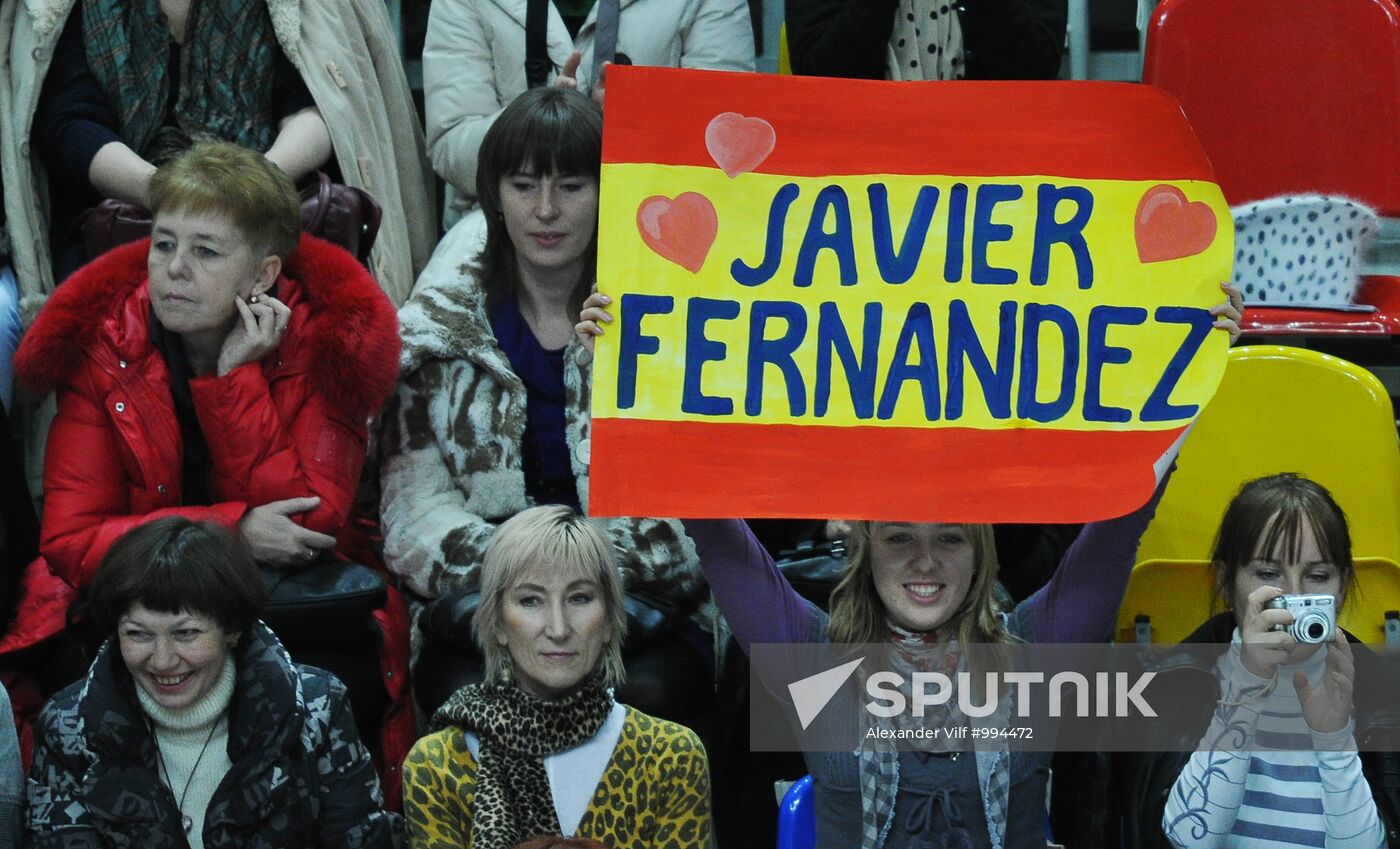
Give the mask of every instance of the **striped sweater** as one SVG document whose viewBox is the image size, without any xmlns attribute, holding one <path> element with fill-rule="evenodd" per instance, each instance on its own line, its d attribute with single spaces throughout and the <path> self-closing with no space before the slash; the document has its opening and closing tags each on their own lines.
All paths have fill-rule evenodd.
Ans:
<svg viewBox="0 0 1400 849">
<path fill-rule="evenodd" d="M 1295 671 L 1305 672 L 1312 687 L 1319 686 L 1325 671 L 1326 646 L 1298 666 L 1280 666 L 1273 692 L 1250 699 L 1270 683 L 1250 673 L 1241 663 L 1238 630 L 1230 650 L 1222 655 L 1217 667 L 1222 696 L 1204 737 L 1169 793 L 1163 820 L 1164 832 L 1176 847 L 1247 849 L 1290 847 L 1324 847 L 1328 849 L 1377 849 L 1384 845 L 1384 832 L 1353 741 L 1353 724 L 1328 735 L 1310 730 L 1303 717 L 1292 679 Z"/>
</svg>

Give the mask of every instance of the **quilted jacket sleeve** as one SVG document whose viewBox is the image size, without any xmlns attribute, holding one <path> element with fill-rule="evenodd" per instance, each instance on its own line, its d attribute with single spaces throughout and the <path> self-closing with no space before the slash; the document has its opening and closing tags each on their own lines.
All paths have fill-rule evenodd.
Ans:
<svg viewBox="0 0 1400 849">
<path fill-rule="evenodd" d="M 83 801 L 82 782 L 88 765 L 80 733 L 75 728 L 76 718 L 72 709 L 51 702 L 42 713 L 36 726 L 32 766 L 27 789 L 26 845 L 36 849 L 99 849 L 105 844 Z"/>
<path fill-rule="evenodd" d="M 492 44 L 475 0 L 441 0 L 431 4 L 423 55 L 424 90 L 428 154 L 435 172 L 463 194 L 475 196 L 478 152 L 484 135 L 514 93 L 497 91 L 495 67 L 496 60 L 509 61 L 494 54 L 505 46 Z M 505 51 L 512 56 L 519 54 L 523 63 L 523 44 L 518 49 Z"/>
<path fill-rule="evenodd" d="M 190 380 L 191 395 L 210 451 L 212 479 L 218 482 L 219 497 L 256 506 L 279 500 L 309 496 L 321 498 L 317 508 L 291 518 L 310 529 L 335 536 L 343 527 L 352 505 L 363 462 L 367 437 L 365 420 L 333 406 L 323 394 L 310 390 L 305 376 L 296 374 L 273 378 L 286 386 L 274 393 L 260 363 L 248 363 L 221 377 L 212 374 Z"/>
<path fill-rule="evenodd" d="M 315 821 L 321 830 L 321 845 L 330 849 L 398 849 L 402 844 L 402 820 L 398 815 L 384 810 L 384 800 L 369 750 L 359 737 L 344 685 L 329 674 L 317 672 L 313 677 L 321 679 L 307 690 L 326 687 L 326 694 L 313 701 L 313 759 L 319 775 L 319 814 Z"/>
<path fill-rule="evenodd" d="M 70 388 L 59 393 L 58 410 L 48 436 L 44 475 L 46 496 L 42 528 L 41 551 L 55 573 L 75 588 L 86 586 L 112 544 L 128 530 L 163 516 L 176 515 L 200 521 L 212 521 L 233 531 L 247 508 L 244 502 L 225 502 L 206 507 L 174 507 L 134 514 L 128 501 L 127 472 L 122 456 L 119 438 L 101 406 L 84 392 Z"/>
</svg>

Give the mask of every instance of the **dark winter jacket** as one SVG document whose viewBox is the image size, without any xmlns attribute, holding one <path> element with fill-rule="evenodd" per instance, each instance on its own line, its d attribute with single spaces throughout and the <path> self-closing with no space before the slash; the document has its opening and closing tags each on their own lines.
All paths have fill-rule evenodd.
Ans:
<svg viewBox="0 0 1400 849">
<path fill-rule="evenodd" d="M 358 736 L 343 684 L 327 672 L 294 664 L 270 630 L 257 623 L 238 641 L 236 688 L 230 705 L 228 751 L 232 764 L 207 808 L 203 836 L 205 849 L 393 849 L 401 844 L 401 822 L 396 814 L 386 813 L 369 752 Z M 28 796 L 27 836 L 33 849 L 124 847 L 135 849 L 186 849 L 178 804 L 159 776 L 157 748 L 118 648 L 111 640 L 101 650 L 86 679 L 60 692 L 45 708 L 38 723 Z"/>
<path fill-rule="evenodd" d="M 1155 727 L 1167 738 L 1144 741 L 1145 752 L 1119 754 L 1114 761 L 1118 811 L 1122 830 L 1121 841 L 1111 835 L 1108 844 L 1126 849 L 1168 849 L 1172 846 L 1163 833 L 1162 821 L 1168 795 L 1208 727 L 1219 695 L 1214 660 L 1186 646 L 1229 645 L 1235 625 L 1234 613 L 1228 612 L 1213 617 L 1184 640 L 1182 650 L 1167 656 L 1157 667 L 1157 674 L 1144 696 L 1150 704 L 1160 704 L 1155 694 L 1172 694 L 1169 699 L 1200 706 L 1197 711 L 1168 726 Z M 1371 789 L 1386 835 L 1387 847 L 1400 847 L 1400 727 L 1400 692 L 1394 670 L 1347 632 L 1355 660 L 1354 709 L 1355 737 L 1361 750 L 1362 770 Z"/>
<path fill-rule="evenodd" d="M 963 36 L 967 80 L 1023 80 L 1054 79 L 1058 73 L 1066 32 L 1067 0 L 947 0 L 947 7 L 957 11 Z M 796 74 L 865 79 L 885 79 L 888 50 L 898 0 L 785 0 L 787 39 L 793 70 Z"/>
</svg>

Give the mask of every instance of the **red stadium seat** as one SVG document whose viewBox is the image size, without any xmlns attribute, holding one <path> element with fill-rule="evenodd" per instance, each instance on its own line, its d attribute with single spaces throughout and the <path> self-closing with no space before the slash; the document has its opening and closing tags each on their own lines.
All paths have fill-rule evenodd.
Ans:
<svg viewBox="0 0 1400 849">
<path fill-rule="evenodd" d="M 1210 158 L 1226 199 L 1233 206 L 1280 195 L 1313 192 L 1349 196 L 1376 208 L 1382 216 L 1400 217 L 1400 7 L 1390 0 L 1167 0 L 1156 9 L 1149 23 L 1143 78 L 1177 97 Z M 1374 314 L 1317 309 L 1254 308 L 1246 316 L 1245 331 L 1252 334 L 1393 335 L 1400 331 L 1400 278 L 1378 277 L 1365 280 L 1356 300 L 1378 307 Z"/>
</svg>

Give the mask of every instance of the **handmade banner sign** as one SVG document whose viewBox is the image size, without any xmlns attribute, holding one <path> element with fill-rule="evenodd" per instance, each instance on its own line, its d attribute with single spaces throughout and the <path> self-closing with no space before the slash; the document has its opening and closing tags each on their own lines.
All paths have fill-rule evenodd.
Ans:
<svg viewBox="0 0 1400 849">
<path fill-rule="evenodd" d="M 600 515 L 827 517 L 957 521 L 1087 521 L 1124 514 L 1144 503 L 1154 487 L 1153 463 L 1209 401 L 1225 367 L 1226 334 L 1213 331 L 1208 308 L 1225 300 L 1218 284 L 1230 278 L 1233 246 L 1229 212 L 1205 156 L 1175 101 L 1154 87 L 1087 83 L 891 83 L 616 67 L 609 71 L 600 216 L 599 288 L 612 297 L 613 322 L 598 341 L 593 376 L 590 512 Z"/>
</svg>

